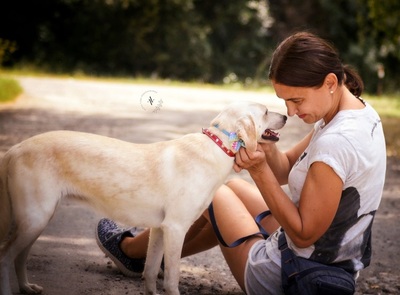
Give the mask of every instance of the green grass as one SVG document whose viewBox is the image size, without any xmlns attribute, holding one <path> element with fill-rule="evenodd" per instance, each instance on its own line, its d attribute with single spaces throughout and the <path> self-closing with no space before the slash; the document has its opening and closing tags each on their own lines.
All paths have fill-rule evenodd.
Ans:
<svg viewBox="0 0 400 295">
<path fill-rule="evenodd" d="M 373 106 L 375 110 L 379 113 L 381 117 L 386 118 L 399 118 L 400 120 L 400 95 L 384 95 L 380 96 L 365 95 L 361 96 L 369 103 Z"/>
<path fill-rule="evenodd" d="M 269 86 L 255 87 L 250 85 L 246 86 L 239 83 L 224 85 L 214 85 L 197 82 L 183 82 L 171 80 L 161 80 L 156 79 L 127 77 L 123 78 L 107 77 L 92 77 L 80 74 L 72 75 L 62 75 L 43 73 L 36 71 L 9 71 L 5 72 L 0 70 L 0 103 L 12 101 L 23 91 L 16 80 L 7 76 L 28 76 L 47 77 L 72 78 L 86 80 L 94 80 L 106 82 L 130 83 L 141 84 L 164 85 L 168 85 L 180 87 L 203 88 L 207 88 L 222 89 L 238 91 L 261 91 L 267 93 L 273 93 L 273 89 Z M 372 105 L 381 116 L 385 132 L 388 152 L 389 156 L 400 156 L 400 94 L 385 95 L 379 96 L 365 94 L 361 96 Z"/>
<path fill-rule="evenodd" d="M 0 77 L 0 103 L 8 102 L 12 101 L 18 97 L 18 95 L 22 93 L 23 90 L 17 81 L 11 78 L 4 77 Z"/>
<path fill-rule="evenodd" d="M 268 93 L 273 93 L 272 87 L 267 85 L 260 86 L 244 85 L 240 83 L 224 84 L 208 84 L 194 81 L 192 82 L 184 82 L 167 79 L 153 79 L 142 77 L 93 77 L 78 73 L 70 75 L 62 74 L 56 74 L 48 73 L 27 67 L 23 69 L 5 70 L 0 69 L 0 103 L 6 101 L 12 100 L 21 93 L 22 89 L 19 87 L 17 82 L 11 78 L 6 78 L 6 76 L 31 76 L 44 77 L 71 78 L 86 80 L 96 80 L 106 82 L 131 83 L 138 84 L 167 85 L 179 87 L 207 88 L 222 89 L 238 91 L 260 91 Z M 398 94 L 377 96 L 368 94 L 363 94 L 362 97 L 375 108 L 382 118 L 400 118 L 400 93 Z"/>
</svg>

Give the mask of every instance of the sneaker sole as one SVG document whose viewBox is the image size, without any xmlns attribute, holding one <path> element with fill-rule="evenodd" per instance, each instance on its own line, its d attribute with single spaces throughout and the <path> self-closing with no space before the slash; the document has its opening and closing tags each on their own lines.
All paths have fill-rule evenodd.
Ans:
<svg viewBox="0 0 400 295">
<path fill-rule="evenodd" d="M 125 276 L 134 278 L 138 278 L 142 277 L 142 273 L 132 271 L 128 269 L 112 254 L 103 246 L 98 236 L 98 233 L 97 228 L 96 226 L 95 234 L 96 238 L 96 242 L 98 246 L 105 255 L 112 260 L 117 267 Z"/>
</svg>

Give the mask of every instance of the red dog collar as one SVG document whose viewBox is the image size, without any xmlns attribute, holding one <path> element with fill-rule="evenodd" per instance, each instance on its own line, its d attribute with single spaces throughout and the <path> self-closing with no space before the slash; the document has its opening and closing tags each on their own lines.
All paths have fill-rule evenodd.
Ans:
<svg viewBox="0 0 400 295">
<path fill-rule="evenodd" d="M 212 133 L 207 129 L 202 129 L 203 134 L 207 135 L 207 136 L 215 142 L 227 155 L 231 157 L 235 157 L 235 153 L 231 150 L 224 146 L 222 141 L 219 138 L 219 137 Z"/>
</svg>

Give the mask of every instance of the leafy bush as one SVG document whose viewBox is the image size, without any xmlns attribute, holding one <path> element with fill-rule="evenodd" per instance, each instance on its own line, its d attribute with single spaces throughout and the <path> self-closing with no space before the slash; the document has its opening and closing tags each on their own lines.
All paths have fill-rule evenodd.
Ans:
<svg viewBox="0 0 400 295">
<path fill-rule="evenodd" d="M 18 95 L 22 93 L 22 89 L 18 82 L 16 80 L 9 78 L 0 77 L 0 103 L 14 100 Z"/>
</svg>

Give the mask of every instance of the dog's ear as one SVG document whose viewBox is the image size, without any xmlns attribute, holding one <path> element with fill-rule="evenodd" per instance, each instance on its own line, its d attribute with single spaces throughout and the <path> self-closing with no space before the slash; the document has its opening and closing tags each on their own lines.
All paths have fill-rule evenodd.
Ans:
<svg viewBox="0 0 400 295">
<path fill-rule="evenodd" d="M 220 124 L 220 120 L 221 114 L 218 115 L 218 116 L 213 119 L 210 123 L 211 126 L 219 125 Z"/>
<path fill-rule="evenodd" d="M 246 149 L 247 149 L 252 152 L 255 152 L 257 148 L 257 132 L 255 123 L 252 116 L 246 116 L 239 118 L 239 119 L 236 124 L 236 129 L 239 140 L 240 139 L 244 142 Z"/>
</svg>

